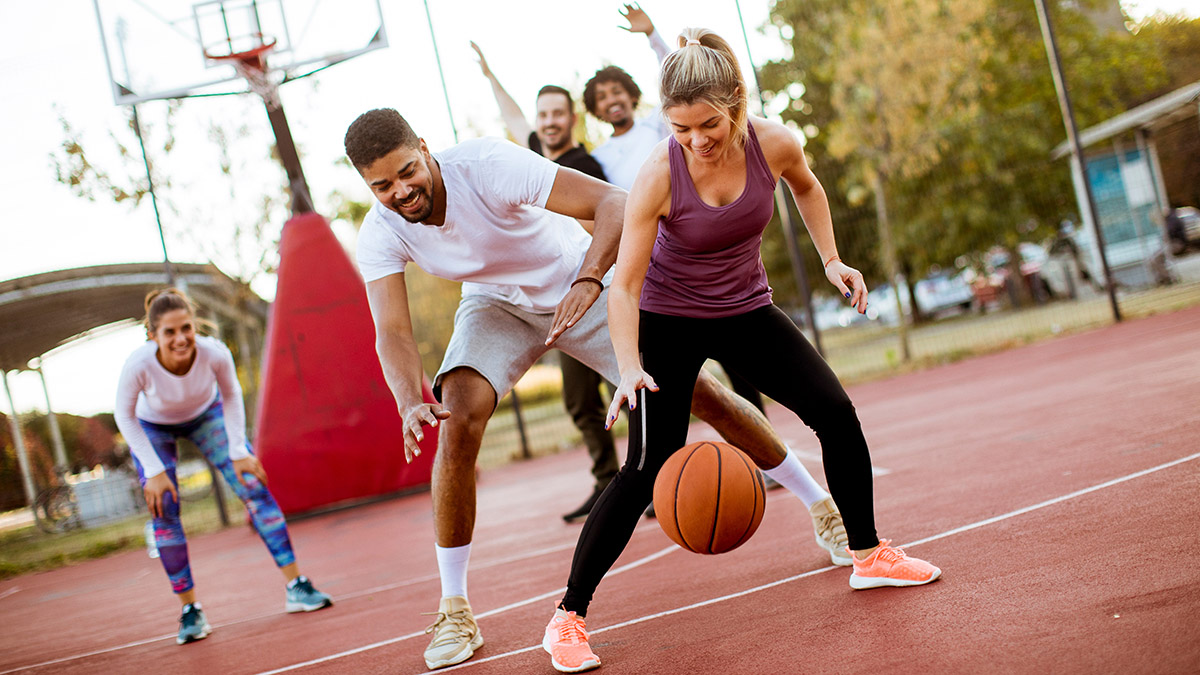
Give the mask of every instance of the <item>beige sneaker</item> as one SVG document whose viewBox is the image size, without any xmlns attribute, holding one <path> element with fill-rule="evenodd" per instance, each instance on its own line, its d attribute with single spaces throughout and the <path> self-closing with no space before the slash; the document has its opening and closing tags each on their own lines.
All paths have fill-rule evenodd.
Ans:
<svg viewBox="0 0 1200 675">
<path fill-rule="evenodd" d="M 483 639 L 466 598 L 460 595 L 441 598 L 437 619 L 425 632 L 433 634 L 433 638 L 424 653 L 425 662 L 430 670 L 457 664 L 470 658 L 476 650 L 483 645 Z"/>
<path fill-rule="evenodd" d="M 828 552 L 832 563 L 839 566 L 850 566 L 854 562 L 847 551 L 848 539 L 840 513 L 831 497 L 816 503 L 809 509 L 813 522 L 816 542 L 820 547 Z"/>
</svg>

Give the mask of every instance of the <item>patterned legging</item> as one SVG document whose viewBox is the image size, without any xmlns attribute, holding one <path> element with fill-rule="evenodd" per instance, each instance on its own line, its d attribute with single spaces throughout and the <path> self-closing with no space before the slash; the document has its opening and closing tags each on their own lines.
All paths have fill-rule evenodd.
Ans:
<svg viewBox="0 0 1200 675">
<path fill-rule="evenodd" d="M 219 398 L 195 420 L 175 425 L 162 425 L 139 420 L 161 461 L 172 484 L 179 488 L 176 475 L 177 453 L 176 439 L 183 436 L 196 445 L 212 465 L 218 469 L 226 482 L 246 505 L 254 527 L 268 548 L 279 568 L 296 562 L 283 515 L 268 489 L 251 474 L 242 474 L 247 486 L 238 481 L 230 456 L 221 400 Z M 153 519 L 156 544 L 174 592 L 183 593 L 193 588 L 186 541 L 180 518 L 180 504 L 168 493 L 163 495 L 163 517 Z M 143 467 L 135 460 L 141 485 L 146 485 Z"/>
</svg>

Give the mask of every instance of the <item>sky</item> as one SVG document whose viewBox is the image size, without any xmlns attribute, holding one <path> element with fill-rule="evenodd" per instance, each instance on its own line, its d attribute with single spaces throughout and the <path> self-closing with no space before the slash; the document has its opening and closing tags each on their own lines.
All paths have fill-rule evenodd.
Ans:
<svg viewBox="0 0 1200 675">
<path fill-rule="evenodd" d="M 135 142 L 125 127 L 127 111 L 114 106 L 92 0 L 0 0 L 0 91 L 5 92 L 0 121 L 7 133 L 0 136 L 0 192 L 6 211 L 0 222 L 0 280 L 78 266 L 162 260 L 162 249 L 149 199 L 135 209 L 100 198 L 88 202 L 57 182 L 51 157 L 64 138 L 58 117 L 67 119 L 97 163 L 115 174 L 140 175 L 140 160 L 124 165 L 109 136 Z M 504 134 L 499 112 L 467 42 L 477 41 L 503 85 L 529 115 L 539 86 L 556 82 L 580 96 L 583 84 L 596 69 L 612 63 L 624 67 L 642 87 L 646 103 L 654 103 L 657 63 L 643 36 L 624 32 L 619 2 L 543 0 L 502 3 L 486 0 L 432 0 L 428 3 L 459 139 Z M 363 201 L 371 195 L 354 171 L 340 162 L 344 130 L 360 112 L 377 107 L 396 107 L 435 151 L 456 142 L 438 74 L 423 0 L 380 0 L 391 46 L 283 86 L 280 93 L 318 210 L 329 213 L 332 190 Z M 259 194 L 279 181 L 280 171 L 265 157 L 272 137 L 261 102 L 252 96 L 188 99 L 175 112 L 176 145 L 168 159 L 159 163 L 172 182 L 160 190 L 179 210 L 162 216 L 168 251 L 176 262 L 214 262 L 236 275 L 251 267 L 229 242 L 234 224 L 252 222 Z M 130 327 L 69 346 L 46 357 L 42 364 L 55 411 L 86 415 L 111 411 L 117 378 L 126 356 L 146 338 L 140 330 Z M 752 52 L 747 56 L 735 1 L 647 0 L 641 5 L 670 44 L 686 25 L 713 28 L 734 46 L 750 80 L 749 64 L 787 56 L 787 48 L 768 22 L 769 0 L 740 0 Z M 8 374 L 17 411 L 47 408 L 38 375 L 25 372 Z M 1135 19 L 1158 10 L 1199 15 L 1194 0 L 1132 0 L 1122 4 Z M 219 174 L 220 157 L 208 131 L 214 122 L 236 133 L 230 147 L 232 181 Z M 139 105 L 144 124 L 160 131 L 168 106 L 163 101 Z M 252 286 L 267 299 L 273 298 L 273 279 L 261 275 Z M 334 230 L 347 246 L 353 246 L 353 228 L 335 222 Z M 277 231 L 285 217 L 278 216 L 268 226 Z"/>
</svg>

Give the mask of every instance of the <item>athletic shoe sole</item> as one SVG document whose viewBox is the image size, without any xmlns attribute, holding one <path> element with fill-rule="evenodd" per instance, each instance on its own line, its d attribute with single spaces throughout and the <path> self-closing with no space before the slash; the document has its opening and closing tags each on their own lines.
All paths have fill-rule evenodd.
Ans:
<svg viewBox="0 0 1200 675">
<path fill-rule="evenodd" d="M 285 602 L 285 609 L 287 613 L 309 612 L 314 611 L 328 607 L 333 605 L 332 600 L 327 600 L 322 603 L 314 604 L 308 604 L 297 602 L 293 602 L 289 601 Z"/>
<path fill-rule="evenodd" d="M 194 636 L 190 636 L 186 638 L 181 638 L 177 637 L 177 644 L 182 645 L 204 639 L 212 632 L 212 626 L 206 623 L 199 634 Z"/>
<path fill-rule="evenodd" d="M 923 585 L 930 583 L 940 578 L 941 572 L 939 568 L 928 580 L 914 580 L 898 579 L 887 577 L 865 577 L 852 573 L 849 582 L 850 586 L 856 590 L 861 590 L 880 587 L 903 587 Z"/>
<path fill-rule="evenodd" d="M 438 661 L 431 662 L 425 658 L 425 663 L 430 670 L 446 667 L 460 663 L 470 658 L 484 643 L 481 633 L 477 632 L 474 638 L 468 643 L 467 648 L 452 657 Z"/>
<path fill-rule="evenodd" d="M 586 660 L 579 667 L 568 667 L 558 662 L 554 657 L 548 635 L 544 635 L 542 648 L 551 656 L 553 667 L 559 672 L 571 673 L 582 672 L 599 667 L 601 663 L 598 658 Z"/>
<path fill-rule="evenodd" d="M 814 538 L 818 546 L 829 553 L 832 564 L 838 566 L 852 566 L 853 562 L 851 558 L 843 551 L 838 551 L 834 548 L 832 548 L 818 535 L 814 534 Z"/>
</svg>

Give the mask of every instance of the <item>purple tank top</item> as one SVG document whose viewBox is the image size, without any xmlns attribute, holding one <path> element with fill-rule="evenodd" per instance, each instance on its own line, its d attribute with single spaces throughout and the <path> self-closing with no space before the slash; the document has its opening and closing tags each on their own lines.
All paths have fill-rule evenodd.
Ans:
<svg viewBox="0 0 1200 675">
<path fill-rule="evenodd" d="M 686 165 L 683 149 L 672 136 L 669 141 L 671 204 L 667 216 L 661 219 L 641 295 L 640 308 L 654 313 L 699 318 L 715 318 L 733 316 L 771 304 L 772 293 L 760 255 L 762 235 L 773 214 L 775 183 L 752 126 L 749 126 L 746 144 L 746 185 L 740 197 L 725 206 L 715 207 L 707 204 L 699 197 Z"/>
</svg>

